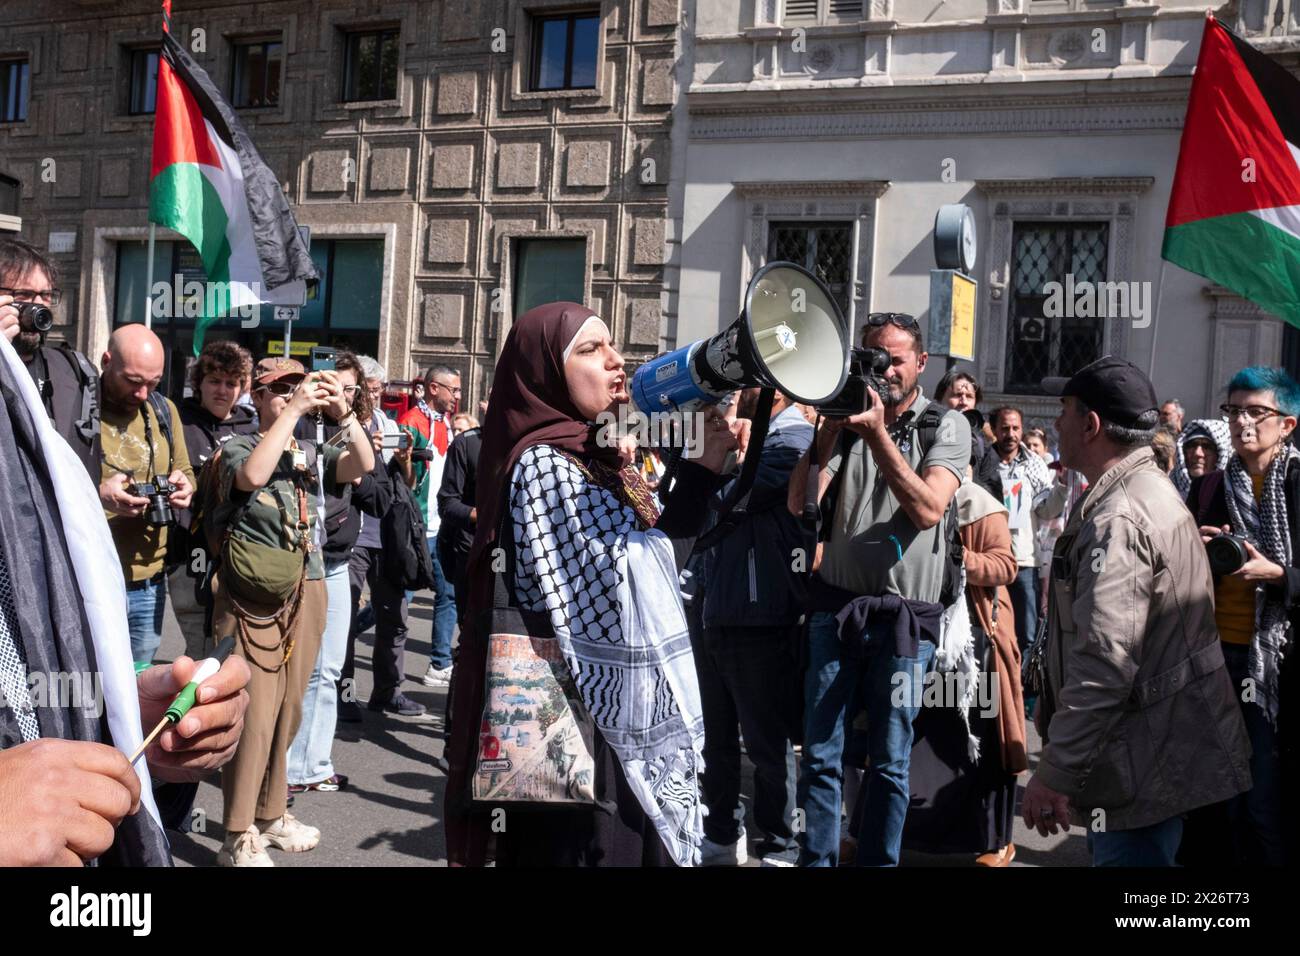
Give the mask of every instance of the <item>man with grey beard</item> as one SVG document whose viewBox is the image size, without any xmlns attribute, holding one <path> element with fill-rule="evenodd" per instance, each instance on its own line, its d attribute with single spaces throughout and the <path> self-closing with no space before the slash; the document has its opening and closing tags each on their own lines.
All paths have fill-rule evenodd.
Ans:
<svg viewBox="0 0 1300 956">
<path fill-rule="evenodd" d="M 950 535 L 945 515 L 970 461 L 970 425 L 959 410 L 936 407 L 922 395 L 918 380 L 928 358 L 916 319 L 901 313 L 872 313 L 864 329 L 863 346 L 888 352 L 890 364 L 883 376 L 883 395 L 871 388 L 869 409 L 849 417 L 828 420 L 793 473 L 787 507 L 797 516 L 803 513 L 811 455 L 819 461 L 816 494 L 818 502 L 835 486 L 810 585 L 804 735 L 798 802 L 806 814 L 800 865 L 835 866 L 838 861 L 845 717 L 867 710 L 869 766 L 864 786 L 856 863 L 869 866 L 896 866 L 909 799 L 910 753 L 924 675 L 935 654 Z M 845 431 L 853 444 L 838 441 Z"/>
</svg>

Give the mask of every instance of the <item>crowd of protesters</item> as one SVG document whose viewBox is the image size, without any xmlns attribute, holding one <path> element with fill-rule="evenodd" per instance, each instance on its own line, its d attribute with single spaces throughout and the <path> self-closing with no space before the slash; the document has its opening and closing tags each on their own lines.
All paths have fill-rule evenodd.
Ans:
<svg viewBox="0 0 1300 956">
<path fill-rule="evenodd" d="M 288 811 L 295 794 L 348 787 L 331 754 L 337 721 L 359 720 L 353 649 L 359 636 L 374 628 L 372 712 L 419 719 L 427 709 L 403 692 L 410 601 L 425 589 L 433 601 L 432 651 L 421 682 L 447 694 L 445 821 L 450 862 L 460 865 L 743 865 L 755 849 L 765 866 L 897 866 L 905 851 L 968 855 L 985 868 L 1011 864 L 1015 819 L 1044 835 L 1081 826 L 1095 865 L 1282 865 L 1294 856 L 1294 824 L 1281 810 L 1294 785 L 1292 640 L 1300 608 L 1300 454 L 1290 441 L 1300 415 L 1300 386 L 1279 368 L 1244 368 L 1230 379 L 1218 410 L 1190 421 L 1178 400 L 1161 403 L 1143 371 L 1110 355 L 1042 388 L 1061 402 L 1052 422 L 1010 404 L 987 409 L 976 377 L 950 367 L 931 398 L 919 384 L 929 361 L 918 322 L 904 313 L 872 313 L 859 343 L 890 356 L 861 413 L 829 419 L 777 392 L 769 406 L 758 388 L 702 413 L 698 453 L 666 465 L 660 450 L 597 440 L 594 421 L 628 399 L 628 374 L 603 319 L 572 302 L 537 307 L 514 322 L 478 418 L 463 410 L 460 373 L 442 364 L 423 372 L 401 414 L 384 410 L 389 374 L 373 358 L 339 351 L 332 369 L 310 370 L 289 357 L 258 360 L 232 341 L 209 341 L 189 370 L 187 396 L 178 406 L 158 392 L 166 361 L 161 341 L 141 324 L 115 329 L 99 364 L 13 325 L 14 302 L 52 303 L 57 275 L 37 249 L 0 241 L 0 314 L 54 429 L 91 477 L 117 553 L 125 627 L 144 697 L 169 606 L 185 642 L 185 670 L 232 634 L 240 669 L 223 687 L 239 709 L 210 717 L 221 740 L 154 794 L 166 824 L 181 827 L 202 771 L 222 765 L 224 866 L 273 866 L 268 850 L 310 851 L 323 834 Z M 490 725 L 495 623 L 507 610 L 550 646 L 565 706 L 585 728 L 578 754 L 552 743 L 549 758 L 574 774 L 557 808 L 516 808 L 504 833 L 474 793 L 477 777 L 500 772 Z M 717 518 L 749 455 L 761 456 L 742 514 Z M 10 603 L 1 602 L 0 651 L 27 667 Z M 2 760 L 33 742 L 31 726 L 4 718 Z M 752 840 L 741 798 L 743 758 L 753 764 Z M 1043 744 L 1031 775 L 1029 719 Z M 762 413 L 762 447 L 749 445 Z"/>
</svg>

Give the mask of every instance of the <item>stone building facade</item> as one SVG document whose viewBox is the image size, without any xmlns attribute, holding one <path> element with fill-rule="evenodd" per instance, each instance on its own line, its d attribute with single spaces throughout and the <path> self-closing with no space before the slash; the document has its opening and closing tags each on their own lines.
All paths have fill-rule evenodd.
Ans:
<svg viewBox="0 0 1300 956">
<path fill-rule="evenodd" d="M 771 258 L 799 258 L 828 273 L 856 330 L 870 311 L 911 311 L 927 327 L 934 213 L 944 203 L 966 203 L 975 213 L 980 244 L 973 276 L 979 281 L 974 363 L 989 408 L 1005 402 L 1023 407 L 1031 421 L 1050 422 L 1059 406 L 1035 385 L 1043 374 L 1067 374 L 1097 355 L 1115 352 L 1151 369 L 1160 396 L 1180 399 L 1193 417 L 1210 412 L 1232 372 L 1250 363 L 1297 365 L 1294 334 L 1272 315 L 1170 264 L 1162 272 L 1161 239 L 1193 67 L 1207 10 L 1292 70 L 1300 60 L 1300 5 L 1269 0 L 1213 4 L 1196 0 L 967 0 L 690 0 L 684 5 L 683 104 L 672 132 L 682 175 L 671 187 L 670 261 L 665 276 L 668 317 L 682 341 L 708 334 L 737 314 L 744 288 L 755 270 Z M 1069 272 L 1090 281 L 1136 283 L 1149 313 L 1044 319 L 1042 285 Z M 939 359 L 924 373 L 923 384 L 933 389 L 945 367 Z"/>
<path fill-rule="evenodd" d="M 350 330 L 334 340 L 370 348 L 396 379 L 435 361 L 462 369 L 466 404 L 483 394 L 512 316 L 524 255 L 535 255 L 529 282 L 544 283 L 555 260 L 569 268 L 569 289 L 608 319 L 618 345 L 635 358 L 658 352 L 664 327 L 661 300 L 679 11 L 677 0 L 429 0 L 418 2 L 174 0 L 173 31 L 186 39 L 196 59 L 228 94 L 251 67 L 244 44 L 280 44 L 254 50 L 259 79 L 273 53 L 279 57 L 277 101 L 237 110 L 267 163 L 277 174 L 301 225 L 311 228 L 314 255 L 328 246 L 341 256 L 327 325 Z M 98 355 L 112 327 L 141 302 L 124 284 L 141 279 L 153 115 L 133 115 L 141 50 L 157 42 L 160 4 L 152 0 L 67 0 L 52 8 L 34 0 L 3 0 L 0 64 L 25 62 L 30 86 L 25 120 L 0 122 L 0 175 L 20 183 L 22 235 L 52 253 L 64 273 L 63 332 L 91 355 Z M 544 22 L 569 15 L 598 16 L 593 84 L 586 88 L 537 88 L 534 71 Z M 396 57 L 395 87 L 376 86 L 383 98 L 350 101 L 351 83 L 367 84 Z M 280 329 L 220 329 L 258 348 L 270 348 Z M 365 62 L 351 38 L 365 34 L 384 52 Z M 184 353 L 184 335 L 171 340 L 173 365 Z M 327 340 L 330 336 L 301 327 L 294 338 Z"/>
</svg>

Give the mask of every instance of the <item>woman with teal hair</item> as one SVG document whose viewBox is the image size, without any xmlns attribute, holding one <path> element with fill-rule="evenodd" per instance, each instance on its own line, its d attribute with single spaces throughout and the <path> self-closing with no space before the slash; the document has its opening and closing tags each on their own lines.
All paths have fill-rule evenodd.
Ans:
<svg viewBox="0 0 1300 956">
<path fill-rule="evenodd" d="M 1215 616 L 1226 666 L 1235 686 L 1241 688 L 1240 704 L 1253 752 L 1250 763 L 1253 787 L 1221 807 L 1215 834 L 1205 832 L 1214 814 L 1208 811 L 1189 821 L 1200 832 L 1184 848 L 1198 847 L 1218 861 L 1249 865 L 1286 865 L 1290 856 L 1284 816 L 1284 788 L 1290 789 L 1288 732 L 1291 665 L 1285 664 L 1300 617 L 1300 454 L 1290 440 L 1300 419 L 1300 385 L 1283 369 L 1258 366 L 1240 370 L 1227 385 L 1227 402 L 1220 407 L 1227 420 L 1233 452 L 1221 468 L 1192 479 L 1187 499 L 1206 542 L 1225 532 L 1240 537 L 1238 567 L 1215 567 Z"/>
</svg>

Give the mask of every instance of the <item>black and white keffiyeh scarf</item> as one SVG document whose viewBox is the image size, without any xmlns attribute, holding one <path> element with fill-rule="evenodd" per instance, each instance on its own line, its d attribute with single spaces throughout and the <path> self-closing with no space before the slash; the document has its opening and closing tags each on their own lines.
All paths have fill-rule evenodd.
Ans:
<svg viewBox="0 0 1300 956">
<path fill-rule="evenodd" d="M 1300 460 L 1300 450 L 1285 442 L 1266 472 L 1260 500 L 1256 502 L 1251 479 L 1240 457 L 1234 453 L 1225 471 L 1225 495 L 1233 529 L 1245 537 L 1268 558 L 1285 569 L 1291 567 L 1292 559 L 1288 511 L 1285 493 L 1285 475 L 1292 461 Z M 1283 602 L 1268 600 L 1266 587 L 1257 587 L 1256 592 L 1256 623 L 1248 654 L 1248 675 L 1254 682 L 1256 697 L 1271 723 L 1276 724 L 1278 709 L 1278 690 L 1281 656 L 1289 640 L 1290 622 Z"/>
<path fill-rule="evenodd" d="M 703 768 L 703 724 L 698 685 L 671 544 L 662 532 L 640 530 L 635 510 L 598 483 L 574 459 L 549 445 L 534 445 L 522 453 L 512 475 L 511 512 L 517 556 L 515 582 L 517 600 L 526 610 L 547 612 L 566 661 L 595 724 L 616 755 L 635 795 L 678 865 L 696 865 L 703 836 L 703 808 L 699 792 L 699 775 Z"/>
</svg>

